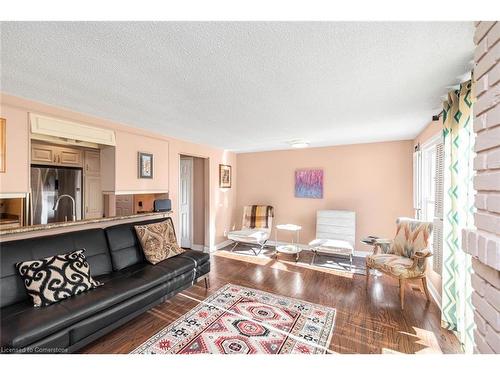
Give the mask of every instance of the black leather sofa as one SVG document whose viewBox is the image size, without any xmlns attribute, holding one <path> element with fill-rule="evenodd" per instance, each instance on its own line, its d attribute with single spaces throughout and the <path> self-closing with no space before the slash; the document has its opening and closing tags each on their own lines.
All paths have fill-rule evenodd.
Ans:
<svg viewBox="0 0 500 375">
<path fill-rule="evenodd" d="M 210 270 L 210 259 L 208 254 L 190 250 L 161 262 L 154 266 L 146 262 L 133 227 L 137 222 L 108 227 L 104 229 L 91 229 L 56 235 L 4 242 L 0 244 L 0 352 L 39 353 L 74 352 L 186 288 L 206 277 Z M 37 259 L 83 248 L 90 267 L 93 278 L 104 283 L 103 286 L 42 308 L 34 308 L 14 265 L 20 261 Z M 165 219 L 141 221 L 140 224 L 157 222 Z"/>
</svg>

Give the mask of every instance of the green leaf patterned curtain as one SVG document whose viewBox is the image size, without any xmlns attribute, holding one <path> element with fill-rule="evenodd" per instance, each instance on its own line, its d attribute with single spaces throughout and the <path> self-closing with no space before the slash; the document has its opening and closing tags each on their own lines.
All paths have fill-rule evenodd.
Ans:
<svg viewBox="0 0 500 375">
<path fill-rule="evenodd" d="M 474 328 L 473 309 L 471 301 L 471 277 L 472 269 L 470 256 L 463 251 L 461 242 L 462 236 L 462 229 L 473 227 L 474 194 L 472 182 L 473 178 L 474 134 L 472 126 L 472 109 L 475 98 L 472 85 L 472 80 L 461 84 L 459 89 L 448 93 L 448 100 L 443 103 L 443 131 L 445 151 L 444 193 L 443 208 L 443 259 L 442 282 L 442 326 L 455 332 L 460 341 L 465 352 L 471 353 L 474 345 L 473 332 Z"/>
</svg>

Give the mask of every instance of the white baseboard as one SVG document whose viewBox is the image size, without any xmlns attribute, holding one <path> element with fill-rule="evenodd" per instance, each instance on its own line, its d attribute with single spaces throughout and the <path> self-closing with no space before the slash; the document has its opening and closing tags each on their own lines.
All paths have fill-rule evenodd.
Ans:
<svg viewBox="0 0 500 375">
<path fill-rule="evenodd" d="M 196 244 L 192 244 L 190 248 L 193 250 L 199 251 L 203 251 L 205 250 L 205 246 L 203 245 Z"/>
<path fill-rule="evenodd" d="M 440 310 L 442 310 L 441 305 L 441 300 L 440 295 L 435 288 L 431 282 L 427 282 L 427 286 L 430 294 L 433 299 Z"/>
<path fill-rule="evenodd" d="M 211 252 L 213 252 L 221 249 L 233 243 L 233 241 L 231 240 L 226 240 L 210 248 L 206 248 Z"/>
</svg>

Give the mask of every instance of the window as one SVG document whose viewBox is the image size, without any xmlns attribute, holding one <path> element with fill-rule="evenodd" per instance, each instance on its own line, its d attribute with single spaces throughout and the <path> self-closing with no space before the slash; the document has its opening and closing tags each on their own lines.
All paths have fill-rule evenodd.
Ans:
<svg viewBox="0 0 500 375">
<path fill-rule="evenodd" d="M 421 164 L 419 174 L 419 204 L 420 210 L 419 215 L 419 219 L 434 223 L 434 234 L 429 240 L 431 248 L 435 256 L 429 258 L 429 264 L 436 272 L 441 273 L 440 253 L 442 246 L 434 246 L 434 241 L 440 241 L 441 237 L 441 225 L 442 215 L 439 211 L 441 206 L 442 198 L 442 167 L 441 169 L 443 153 L 437 151 L 442 149 L 442 137 L 440 133 L 422 145 L 421 150 Z"/>
<path fill-rule="evenodd" d="M 432 147 L 427 147 L 422 149 L 422 206 L 422 219 L 428 221 L 433 221 L 434 217 L 435 195 L 436 162 L 436 148 L 433 144 Z"/>
</svg>

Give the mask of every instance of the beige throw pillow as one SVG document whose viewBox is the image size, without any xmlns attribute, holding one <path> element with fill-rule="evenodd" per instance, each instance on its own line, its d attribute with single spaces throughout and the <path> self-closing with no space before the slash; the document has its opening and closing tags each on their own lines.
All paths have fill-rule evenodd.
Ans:
<svg viewBox="0 0 500 375">
<path fill-rule="evenodd" d="M 184 252 L 184 251 L 177 243 L 175 233 L 170 220 L 166 220 L 161 222 L 151 224 L 134 226 L 145 256 L 149 263 L 156 264 L 166 259 Z"/>
</svg>

